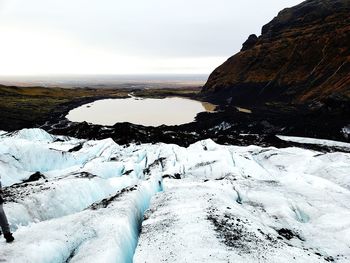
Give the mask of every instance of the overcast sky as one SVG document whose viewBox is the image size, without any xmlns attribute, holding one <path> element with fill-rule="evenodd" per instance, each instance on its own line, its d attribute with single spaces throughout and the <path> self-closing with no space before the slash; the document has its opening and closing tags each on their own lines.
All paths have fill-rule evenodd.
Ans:
<svg viewBox="0 0 350 263">
<path fill-rule="evenodd" d="M 260 34 L 261 27 L 272 19 L 281 9 L 303 2 L 299 0 L 133 0 L 0 0 L 0 75 L 80 74 L 130 74 L 165 73 L 202 73 L 207 74 L 233 54 L 240 50 L 242 44 L 251 33 Z"/>
</svg>

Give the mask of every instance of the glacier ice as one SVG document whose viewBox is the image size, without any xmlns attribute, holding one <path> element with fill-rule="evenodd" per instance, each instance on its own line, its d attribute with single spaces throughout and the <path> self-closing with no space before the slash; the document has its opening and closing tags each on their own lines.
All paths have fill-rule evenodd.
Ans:
<svg viewBox="0 0 350 263">
<path fill-rule="evenodd" d="M 287 262 L 324 262 L 328 261 L 349 262 L 350 255 L 350 154 L 343 152 L 324 153 L 295 147 L 279 149 L 272 147 L 265 148 L 256 146 L 243 147 L 218 145 L 211 140 L 200 141 L 186 148 L 168 144 L 118 145 L 110 139 L 91 141 L 51 135 L 40 129 L 27 129 L 12 133 L 0 132 L 0 173 L 4 187 L 5 207 L 16 240 L 12 245 L 0 240 L 0 261 L 11 262 Z M 316 141 L 307 138 L 283 137 L 283 139 L 304 143 L 314 143 L 326 145 L 340 143 L 320 140 Z M 37 171 L 44 176 L 28 182 L 23 182 Z"/>
</svg>

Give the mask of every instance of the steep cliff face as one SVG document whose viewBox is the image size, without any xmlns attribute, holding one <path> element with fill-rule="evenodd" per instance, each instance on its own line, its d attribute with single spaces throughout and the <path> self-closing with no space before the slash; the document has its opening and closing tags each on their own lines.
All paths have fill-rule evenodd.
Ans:
<svg viewBox="0 0 350 263">
<path fill-rule="evenodd" d="M 291 8 L 284 9 L 269 23 L 263 27 L 261 36 L 251 35 L 243 45 L 242 50 L 216 69 L 210 76 L 201 93 L 205 98 L 222 103 L 247 104 L 263 103 L 269 101 L 280 101 L 298 103 L 303 103 L 313 101 L 318 101 L 330 98 L 345 101 L 350 101 L 350 0 L 309 0 Z"/>
</svg>

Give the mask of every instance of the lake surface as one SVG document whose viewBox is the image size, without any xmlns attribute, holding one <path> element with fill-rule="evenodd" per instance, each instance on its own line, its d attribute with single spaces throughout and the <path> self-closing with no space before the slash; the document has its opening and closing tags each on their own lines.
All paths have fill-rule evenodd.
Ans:
<svg viewBox="0 0 350 263">
<path fill-rule="evenodd" d="M 113 125 L 119 122 L 128 122 L 147 126 L 174 125 L 178 125 L 194 121 L 196 115 L 202 111 L 213 111 L 213 105 L 209 105 L 208 103 L 202 103 L 198 101 L 178 97 L 159 99 L 143 99 L 133 97 L 125 99 L 109 99 L 101 100 L 81 106 L 70 111 L 66 117 L 71 121 L 76 122 L 81 122 L 85 121 L 90 123 L 104 125 Z"/>
</svg>

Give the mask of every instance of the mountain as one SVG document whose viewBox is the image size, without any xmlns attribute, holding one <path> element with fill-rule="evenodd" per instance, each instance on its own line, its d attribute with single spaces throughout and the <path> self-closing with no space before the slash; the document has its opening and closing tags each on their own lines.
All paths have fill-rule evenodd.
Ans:
<svg viewBox="0 0 350 263">
<path fill-rule="evenodd" d="M 244 44 L 240 52 L 231 57 L 211 74 L 207 82 L 202 89 L 201 96 L 210 100 L 225 104 L 230 102 L 234 104 L 249 105 L 274 101 L 301 104 L 318 101 L 332 100 L 350 102 L 350 0 L 309 0 L 291 8 L 284 9 L 270 22 L 263 26 L 261 36 L 251 35 Z"/>
<path fill-rule="evenodd" d="M 122 263 L 191 262 L 349 262 L 350 227 L 349 223 L 350 177 L 350 154 L 342 152 L 325 153 L 294 147 L 285 148 L 250 146 L 246 147 L 218 145 L 211 140 L 199 141 L 186 148 L 169 143 L 117 145 L 112 139 L 96 140 L 83 140 L 65 136 L 54 136 L 40 129 L 25 129 L 12 133 L 0 132 L 0 175 L 2 175 L 4 206 L 16 241 L 8 245 L 0 238 L 0 258 L 2 262 L 50 263 L 55 262 L 118 262 Z M 350 149 L 350 144 L 321 140 L 283 136 L 281 139 L 315 144 L 339 146 Z"/>
</svg>

